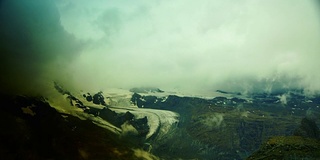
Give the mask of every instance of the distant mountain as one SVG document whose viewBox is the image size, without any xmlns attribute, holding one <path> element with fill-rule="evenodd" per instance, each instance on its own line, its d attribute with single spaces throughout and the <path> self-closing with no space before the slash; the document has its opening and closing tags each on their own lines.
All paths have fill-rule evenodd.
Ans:
<svg viewBox="0 0 320 160">
<path fill-rule="evenodd" d="M 139 93 L 160 93 L 165 92 L 159 89 L 160 88 L 150 87 L 141 87 L 139 88 L 132 88 L 131 87 L 130 92 Z"/>
<path fill-rule="evenodd" d="M 237 95 L 241 95 L 241 93 L 239 92 L 231 92 L 220 90 L 216 90 L 216 92 L 226 94 Z"/>
<path fill-rule="evenodd" d="M 309 97 L 292 91 L 280 95 L 276 94 L 252 93 L 248 95 L 240 95 L 235 92 L 218 91 L 223 96 L 207 98 L 177 95 L 170 92 L 165 92 L 157 88 L 134 88 L 130 90 L 112 89 L 91 93 L 83 91 L 73 93 L 65 89 L 59 83 L 54 83 L 52 90 L 53 96 L 44 98 L 12 95 L 2 95 L 0 98 L 3 104 L 0 108 L 1 119 L 0 150 L 3 159 L 44 159 L 143 159 L 142 155 L 146 155 L 150 159 L 245 159 L 261 158 L 260 154 L 267 155 L 271 154 L 269 143 L 275 143 L 276 151 L 281 151 L 287 149 L 280 144 L 279 136 L 291 141 L 289 149 L 285 151 L 287 156 L 300 153 L 298 157 L 315 157 L 318 153 L 313 151 L 302 154 L 295 149 L 298 144 L 293 143 L 292 135 L 297 138 L 297 143 L 304 143 L 299 146 L 311 147 L 311 140 L 303 140 L 304 138 L 311 139 L 318 145 L 320 108 L 320 96 Z"/>
</svg>

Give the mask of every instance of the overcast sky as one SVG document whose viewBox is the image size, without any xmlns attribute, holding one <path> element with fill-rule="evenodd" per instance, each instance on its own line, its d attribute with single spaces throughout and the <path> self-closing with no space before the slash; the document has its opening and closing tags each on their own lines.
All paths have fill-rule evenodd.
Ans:
<svg viewBox="0 0 320 160">
<path fill-rule="evenodd" d="M 109 87 L 122 87 L 126 88 L 144 86 L 153 86 L 166 89 L 197 90 L 214 90 L 218 89 L 243 91 L 273 91 L 280 88 L 301 88 L 307 91 L 320 91 L 320 11 L 319 4 L 310 0 L 269 0 L 265 1 L 247 0 L 200 0 L 196 1 L 192 0 L 139 0 L 135 1 L 123 0 L 54 0 L 32 0 L 25 2 L 21 0 L 3 0 L 1 7 L 6 8 L 11 7 L 11 10 L 1 11 L 1 18 L 7 22 L 1 29 L 6 35 L 1 41 L 11 39 L 3 50 L 17 53 L 22 51 L 11 50 L 13 42 L 21 41 L 21 35 L 6 31 L 11 30 L 14 25 L 16 30 L 31 30 L 32 43 L 26 44 L 22 42 L 25 49 L 43 48 L 30 53 L 34 58 L 30 60 L 23 59 L 24 65 L 37 64 L 29 69 L 17 70 L 21 72 L 41 72 L 35 76 L 46 74 L 53 75 L 52 79 L 59 80 L 64 77 L 62 81 L 84 89 L 102 90 Z M 22 20 L 12 20 L 18 16 L 22 16 Z M 27 24 L 23 27 L 16 27 L 20 24 Z M 11 77 L 16 73 L 6 74 Z M 12 40 L 16 35 L 20 38 Z M 13 60 L 13 56 L 5 56 Z M 31 41 L 28 36 L 25 41 Z M 5 68 L 12 67 L 11 63 Z M 54 33 L 51 28 L 56 28 Z M 43 70 L 37 71 L 45 66 Z"/>
</svg>

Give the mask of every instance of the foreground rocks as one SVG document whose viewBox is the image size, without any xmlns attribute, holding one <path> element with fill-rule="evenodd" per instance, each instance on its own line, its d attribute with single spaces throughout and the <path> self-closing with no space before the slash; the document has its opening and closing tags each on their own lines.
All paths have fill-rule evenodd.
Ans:
<svg viewBox="0 0 320 160">
<path fill-rule="evenodd" d="M 44 98 L 40 97 L 12 96 L 2 95 L 0 97 L 1 102 L 0 113 L 0 159 L 74 159 L 140 159 L 132 148 L 138 148 L 135 144 L 128 140 L 119 137 L 107 130 L 97 126 L 88 120 L 80 120 L 79 118 L 64 114 L 58 112 L 48 104 Z"/>
<path fill-rule="evenodd" d="M 247 158 L 247 160 L 262 160 L 277 159 L 275 160 L 281 159 L 285 160 L 298 159 L 303 159 L 314 160 L 319 159 L 320 155 L 320 141 L 316 139 L 309 138 L 305 138 L 298 136 L 277 136 L 271 138 L 265 143 L 262 145 L 260 149 Z"/>
</svg>

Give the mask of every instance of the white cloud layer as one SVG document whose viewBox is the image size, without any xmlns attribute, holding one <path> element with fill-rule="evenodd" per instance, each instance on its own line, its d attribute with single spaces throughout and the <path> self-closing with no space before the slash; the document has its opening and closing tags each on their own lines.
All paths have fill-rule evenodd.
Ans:
<svg viewBox="0 0 320 160">
<path fill-rule="evenodd" d="M 39 19 L 51 19 L 47 15 L 49 9 L 41 8 L 40 2 L 48 4 L 54 2 L 57 6 L 59 16 L 54 12 L 54 19 L 44 24 L 32 21 L 32 25 L 25 25 L 29 28 L 33 26 L 32 33 L 40 41 L 32 41 L 31 47 L 42 45 L 50 51 L 45 61 L 39 61 L 39 65 L 47 64 L 53 58 L 52 53 L 61 51 L 50 48 L 67 48 L 63 52 L 81 52 L 72 54 L 69 64 L 59 63 L 59 69 L 56 77 L 66 77 L 59 74 L 59 72 L 68 73 L 67 82 L 79 87 L 87 86 L 83 89 L 104 89 L 108 87 L 124 87 L 154 86 L 166 89 L 171 89 L 175 88 L 184 90 L 193 89 L 214 91 L 215 89 L 236 90 L 245 92 L 256 91 L 272 91 L 285 88 L 298 88 L 313 92 L 320 90 L 320 65 L 318 61 L 320 57 L 320 20 L 319 5 L 317 1 L 307 0 L 270 0 L 266 1 L 246 0 L 235 1 L 227 0 L 201 0 L 197 1 L 189 0 L 158 1 L 154 0 L 121 1 L 117 0 L 104 1 L 100 0 L 66 0 L 44 1 L 34 0 L 29 4 L 20 0 L 5 0 L 3 4 L 11 3 L 17 6 L 30 6 L 33 11 L 38 8 L 39 14 L 26 14 L 33 21 L 32 15 Z M 33 56 L 43 58 L 43 50 L 38 50 Z M 55 25 L 59 34 L 54 34 L 50 28 L 50 24 Z M 67 49 L 69 44 L 77 47 L 78 50 Z M 63 58 L 65 53 L 58 53 L 58 60 Z M 12 38 L 13 34 L 9 35 L 5 28 L 2 32 Z M 81 42 L 73 45 L 73 38 Z M 13 14 L 18 14 L 18 10 L 11 10 Z M 14 23 L 5 23 L 9 28 Z M 4 19 L 10 21 L 3 15 L 9 15 L 1 13 Z M 64 38 L 71 35 L 74 37 L 68 39 Z M 10 44 L 4 51 L 11 47 Z M 8 41 L 4 37 L 3 42 Z M 51 74 L 48 70 L 45 74 Z M 49 8 L 49 4 L 44 6 Z M 55 69 L 51 67 L 51 71 Z"/>
<path fill-rule="evenodd" d="M 236 89 L 243 90 L 256 87 L 251 86 L 258 82 L 271 83 L 281 81 L 281 87 L 302 87 L 308 90 L 320 90 L 319 62 L 320 27 L 319 7 L 317 3 L 313 1 L 287 0 L 281 1 L 254 1 L 250 0 L 234 1 L 213 1 L 209 0 L 191 1 L 178 0 L 172 1 L 138 1 L 134 2 L 118 1 L 83 1 L 58 2 L 61 16 L 61 21 L 66 30 L 80 39 L 87 40 L 90 45 L 72 65 L 75 78 L 79 79 L 78 84 L 82 81 L 89 82 L 98 86 L 106 86 L 129 87 L 145 85 L 150 85 L 168 88 L 178 88 L 193 89 L 197 88 L 216 89 Z M 267 84 L 262 84 L 264 90 L 266 90 Z"/>
</svg>

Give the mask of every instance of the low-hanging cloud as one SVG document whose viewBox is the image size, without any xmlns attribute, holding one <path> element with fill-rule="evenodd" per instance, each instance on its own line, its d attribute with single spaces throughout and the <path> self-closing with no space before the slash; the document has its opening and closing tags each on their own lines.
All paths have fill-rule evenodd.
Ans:
<svg viewBox="0 0 320 160">
<path fill-rule="evenodd" d="M 20 0 L 2 0 L 0 7 L 0 52 L 1 56 L 0 63 L 0 70 L 1 74 L 0 81 L 1 91 L 6 92 L 16 92 L 23 93 L 40 92 L 45 82 L 43 81 L 51 81 L 57 77 L 67 76 L 61 73 L 66 63 L 72 59 L 80 49 L 80 43 L 71 34 L 67 33 L 61 25 L 59 12 L 54 2 L 50 0 L 32 0 L 28 1 Z"/>
<path fill-rule="evenodd" d="M 172 88 L 198 90 L 204 89 L 209 90 L 221 89 L 245 92 L 259 91 L 264 92 L 270 92 L 282 89 L 298 88 L 310 92 L 319 91 L 320 87 L 319 60 L 320 29 L 319 4 L 315 1 L 310 0 L 258 1 L 249 0 L 233 1 L 212 1 L 208 0 L 192 1 L 175 0 L 171 1 L 115 1 L 55 0 L 55 4 L 58 8 L 54 21 L 60 34 L 48 35 L 54 37 L 33 44 L 44 46 L 48 58 L 44 58 L 37 54 L 38 62 L 46 63 L 51 60 L 51 56 L 57 56 L 53 52 L 65 57 L 69 53 L 80 53 L 72 57 L 68 65 L 63 65 L 61 70 L 69 74 L 68 81 L 72 85 L 86 89 L 104 89 L 108 87 L 123 87 L 154 86 L 166 89 Z M 37 26 L 29 26 L 33 37 L 37 37 Z M 75 44 L 75 40 L 85 42 L 82 46 Z M 35 8 L 45 8 L 34 4 L 29 4 Z M 14 40 L 8 42 L 8 46 L 15 44 Z M 42 11 L 43 15 L 50 14 Z M 46 24 L 50 21 L 44 20 Z M 61 45 L 65 47 L 57 47 Z"/>
<path fill-rule="evenodd" d="M 216 113 L 203 119 L 201 122 L 208 127 L 213 128 L 219 128 L 224 126 L 223 124 L 224 118 L 224 114 L 220 113 Z"/>
</svg>

